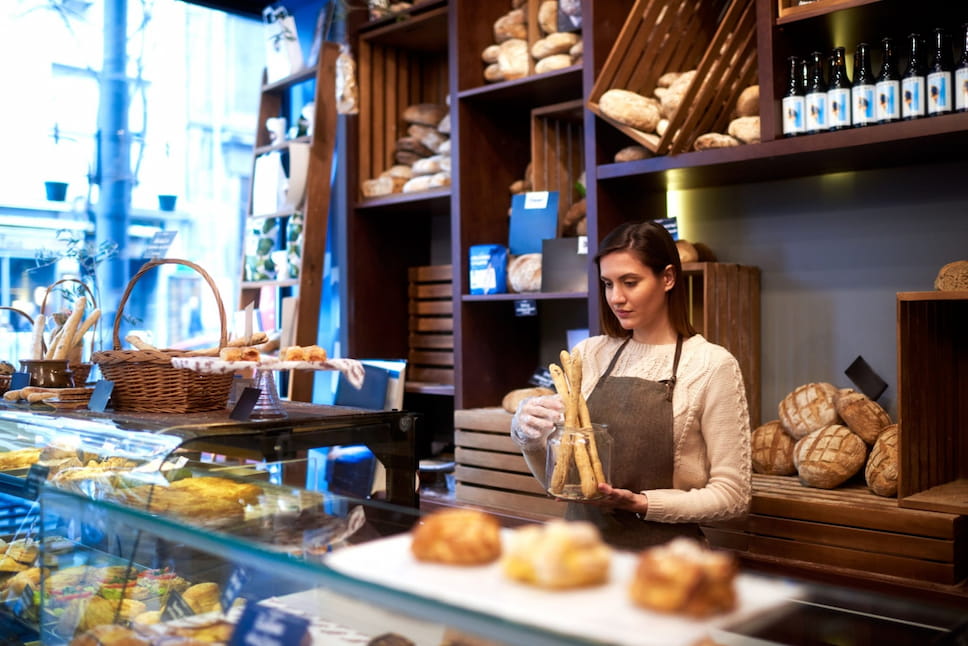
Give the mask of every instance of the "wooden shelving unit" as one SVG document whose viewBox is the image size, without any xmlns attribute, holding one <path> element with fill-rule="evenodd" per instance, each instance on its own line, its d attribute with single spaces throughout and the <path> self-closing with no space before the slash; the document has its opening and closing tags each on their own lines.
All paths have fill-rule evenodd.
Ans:
<svg viewBox="0 0 968 646">
<path fill-rule="evenodd" d="M 252 224 L 274 218 L 281 222 L 280 227 L 285 232 L 285 221 L 300 210 L 304 215 L 302 252 L 298 278 L 279 277 L 275 280 L 242 281 L 238 307 L 243 308 L 252 302 L 257 309 L 262 305 L 269 306 L 281 315 L 281 300 L 287 296 L 299 296 L 294 329 L 294 343 L 298 345 L 312 345 L 316 343 L 318 326 L 331 190 L 330 182 L 337 120 L 334 91 L 336 58 L 339 50 L 335 43 L 324 43 L 320 51 L 318 65 L 306 68 L 273 83 L 262 83 L 253 167 L 260 155 L 287 150 L 293 142 L 308 143 L 310 147 L 305 199 L 299 208 L 267 214 L 253 213 L 251 190 L 245 225 L 246 233 Z M 290 115 L 292 88 L 311 81 L 315 82 L 313 135 L 272 144 L 265 126 L 266 118 Z M 294 401 L 312 401 L 313 373 L 309 371 L 293 372 L 289 382 L 288 397 Z M 270 305 L 260 302 L 267 296 L 276 301 Z M 243 251 L 243 278 L 246 261 Z"/>
</svg>

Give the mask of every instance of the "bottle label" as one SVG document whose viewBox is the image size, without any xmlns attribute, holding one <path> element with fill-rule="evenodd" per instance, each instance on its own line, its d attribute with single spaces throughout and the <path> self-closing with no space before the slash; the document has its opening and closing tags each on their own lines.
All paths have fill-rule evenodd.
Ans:
<svg viewBox="0 0 968 646">
<path fill-rule="evenodd" d="M 890 121 L 900 119 L 900 103 L 899 99 L 900 89 L 900 83 L 895 80 L 878 82 L 875 87 L 876 97 L 875 113 L 878 122 Z"/>
<path fill-rule="evenodd" d="M 868 84 L 852 87 L 851 92 L 852 114 L 852 123 L 855 125 L 864 125 L 876 122 L 875 109 L 875 86 Z"/>
<path fill-rule="evenodd" d="M 806 132 L 815 132 L 822 131 L 827 129 L 827 119 L 826 92 L 821 93 L 810 93 L 806 95 L 805 102 L 805 128 Z"/>
<path fill-rule="evenodd" d="M 925 79 L 921 76 L 902 78 L 901 87 L 902 96 L 901 113 L 903 119 L 921 117 L 925 115 Z"/>
<path fill-rule="evenodd" d="M 960 111 L 968 110 L 968 67 L 956 69 L 954 76 L 954 86 L 955 108 Z"/>
<path fill-rule="evenodd" d="M 805 99 L 801 96 L 792 96 L 782 98 L 783 124 L 783 135 L 792 135 L 803 134 L 805 131 L 804 111 L 805 113 Z"/>
<path fill-rule="evenodd" d="M 951 72 L 935 72 L 929 74 L 927 78 L 927 110 L 929 114 L 937 114 L 950 112 L 952 108 L 951 83 Z"/>
<path fill-rule="evenodd" d="M 831 89 L 827 93 L 827 128 L 836 128 L 849 127 L 851 124 L 851 112 L 850 89 L 844 88 Z"/>
</svg>

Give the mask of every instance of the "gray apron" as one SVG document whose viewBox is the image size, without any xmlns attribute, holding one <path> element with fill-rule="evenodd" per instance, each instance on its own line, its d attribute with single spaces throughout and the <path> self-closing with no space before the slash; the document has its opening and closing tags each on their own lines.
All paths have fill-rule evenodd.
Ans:
<svg viewBox="0 0 968 646">
<path fill-rule="evenodd" d="M 671 379 L 652 381 L 635 377 L 615 377 L 610 374 L 629 341 L 625 341 L 618 349 L 587 400 L 591 421 L 606 425 L 612 440 L 611 465 L 611 486 L 637 492 L 654 489 L 673 489 L 673 472 L 675 455 L 673 411 L 672 399 L 683 340 L 680 334 L 677 339 Z M 702 534 L 697 523 L 660 523 L 642 520 L 634 512 L 570 502 L 566 514 L 567 519 L 591 521 L 599 527 L 606 542 L 616 547 L 635 550 L 665 542 L 677 536 L 686 536 L 701 540 Z"/>
</svg>

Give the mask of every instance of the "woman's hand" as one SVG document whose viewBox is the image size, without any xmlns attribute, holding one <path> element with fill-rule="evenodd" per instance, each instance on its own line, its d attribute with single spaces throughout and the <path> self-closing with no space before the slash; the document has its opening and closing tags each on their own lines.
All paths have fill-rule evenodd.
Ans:
<svg viewBox="0 0 968 646">
<path fill-rule="evenodd" d="M 644 494 L 625 489 L 614 488 L 606 483 L 599 483 L 598 490 L 601 496 L 594 499 L 578 501 L 587 504 L 602 507 L 607 507 L 625 510 L 640 514 L 644 516 L 648 509 L 648 497 Z"/>
<path fill-rule="evenodd" d="M 512 421 L 511 429 L 513 438 L 520 444 L 528 444 L 547 436 L 554 428 L 555 423 L 563 420 L 564 404 L 558 394 L 527 398 L 520 403 Z"/>
</svg>

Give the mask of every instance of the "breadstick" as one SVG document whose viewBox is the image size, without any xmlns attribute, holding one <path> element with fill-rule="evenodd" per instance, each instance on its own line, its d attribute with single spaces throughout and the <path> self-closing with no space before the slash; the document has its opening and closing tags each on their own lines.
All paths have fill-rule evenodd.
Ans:
<svg viewBox="0 0 968 646">
<path fill-rule="evenodd" d="M 38 314 L 34 320 L 34 325 L 32 333 L 32 342 L 30 358 L 37 360 L 44 359 L 43 346 L 43 334 L 46 318 L 44 314 Z"/>
<path fill-rule="evenodd" d="M 576 436 L 572 443 L 576 466 L 579 472 L 582 495 L 586 498 L 590 498 L 595 496 L 597 492 L 598 484 L 589 454 L 588 438 L 589 434 L 581 431 L 577 431 L 572 435 Z"/>
<path fill-rule="evenodd" d="M 101 314 L 101 309 L 95 309 L 89 317 L 84 320 L 82 324 L 74 335 L 69 346 L 72 348 L 82 342 L 84 334 L 97 322 Z"/>
<path fill-rule="evenodd" d="M 56 348 L 54 352 L 53 359 L 58 360 L 66 359 L 69 350 L 72 346 L 75 331 L 76 331 L 86 308 L 87 300 L 86 296 L 82 296 L 76 301 L 74 309 L 64 325 L 64 330 L 57 341 Z"/>
<path fill-rule="evenodd" d="M 144 341 L 138 336 L 134 334 L 129 334 L 125 337 L 125 341 L 126 341 L 137 349 L 140 350 L 159 350 L 156 347 Z"/>
<path fill-rule="evenodd" d="M 565 418 L 565 428 L 576 428 L 578 420 L 578 412 L 574 405 L 575 403 L 571 395 L 568 383 L 566 377 L 562 368 L 555 364 L 550 364 L 549 369 L 556 388 L 564 403 L 565 407 L 564 420 Z"/>
<path fill-rule="evenodd" d="M 569 466 L 572 460 L 573 444 L 572 433 L 566 432 L 562 434 L 559 442 L 558 455 L 556 456 L 555 463 L 549 486 L 549 491 L 553 494 L 562 494 Z"/>
<path fill-rule="evenodd" d="M 588 451 L 589 456 L 591 460 L 591 464 L 596 478 L 598 482 L 606 482 L 600 457 L 597 447 L 597 443 L 594 435 L 594 431 L 589 428 L 586 432 Z"/>
<path fill-rule="evenodd" d="M 46 352 L 43 357 L 45 359 L 53 359 L 56 348 L 59 341 L 64 330 L 63 325 L 61 325 L 52 332 Z"/>
</svg>

